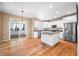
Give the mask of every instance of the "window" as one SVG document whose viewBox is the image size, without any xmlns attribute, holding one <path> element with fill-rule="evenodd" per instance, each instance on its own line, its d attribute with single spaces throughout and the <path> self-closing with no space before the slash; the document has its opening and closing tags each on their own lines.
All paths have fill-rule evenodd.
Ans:
<svg viewBox="0 0 79 59">
<path fill-rule="evenodd" d="M 10 38 L 11 39 L 17 38 L 26 37 L 26 24 L 24 22 L 20 21 L 10 20 L 9 22 L 9 26 Z"/>
</svg>

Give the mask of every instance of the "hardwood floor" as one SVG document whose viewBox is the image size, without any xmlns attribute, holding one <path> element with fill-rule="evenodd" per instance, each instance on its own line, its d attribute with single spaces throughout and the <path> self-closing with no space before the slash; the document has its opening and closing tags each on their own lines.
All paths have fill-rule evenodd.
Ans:
<svg viewBox="0 0 79 59">
<path fill-rule="evenodd" d="M 0 43 L 0 55 L 3 56 L 76 56 L 77 54 L 77 44 L 75 43 L 73 43 L 66 41 L 61 40 L 60 42 L 55 45 L 56 46 L 51 47 L 43 43 L 42 43 L 40 39 L 36 39 L 28 38 L 26 39 L 21 39 L 9 41 Z"/>
</svg>

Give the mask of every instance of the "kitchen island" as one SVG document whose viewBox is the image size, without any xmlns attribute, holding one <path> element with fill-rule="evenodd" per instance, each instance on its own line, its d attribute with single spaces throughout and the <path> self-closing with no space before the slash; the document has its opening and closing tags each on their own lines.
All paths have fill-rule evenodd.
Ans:
<svg viewBox="0 0 79 59">
<path fill-rule="evenodd" d="M 41 34 L 41 41 L 46 44 L 50 46 L 54 46 L 56 44 L 60 41 L 60 33 L 62 32 L 58 31 L 54 32 L 47 31 L 43 31 Z"/>
</svg>

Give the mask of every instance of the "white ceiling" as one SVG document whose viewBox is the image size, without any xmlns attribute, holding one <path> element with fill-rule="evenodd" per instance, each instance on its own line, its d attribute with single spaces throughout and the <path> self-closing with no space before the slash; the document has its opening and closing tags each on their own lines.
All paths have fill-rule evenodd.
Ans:
<svg viewBox="0 0 79 59">
<path fill-rule="evenodd" d="M 63 15 L 67 15 L 65 14 L 76 12 L 76 3 L 74 2 L 0 2 L 0 11 L 1 11 L 13 14 L 17 15 L 21 15 L 21 10 L 24 10 L 24 16 L 33 17 L 37 18 L 41 20 L 48 20 L 53 18 L 62 16 Z"/>
</svg>

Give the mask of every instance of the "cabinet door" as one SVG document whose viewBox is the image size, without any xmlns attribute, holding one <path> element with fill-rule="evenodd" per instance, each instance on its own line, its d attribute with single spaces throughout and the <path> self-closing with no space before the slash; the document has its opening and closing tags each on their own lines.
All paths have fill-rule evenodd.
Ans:
<svg viewBox="0 0 79 59">
<path fill-rule="evenodd" d="M 38 38 L 38 32 L 34 32 L 34 38 Z"/>
</svg>

